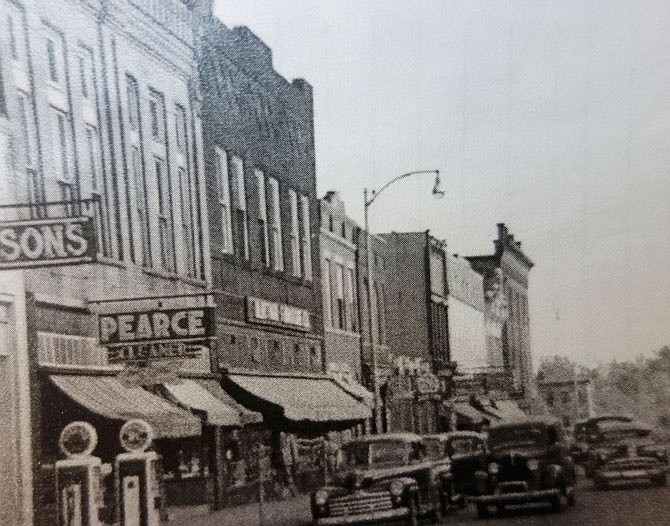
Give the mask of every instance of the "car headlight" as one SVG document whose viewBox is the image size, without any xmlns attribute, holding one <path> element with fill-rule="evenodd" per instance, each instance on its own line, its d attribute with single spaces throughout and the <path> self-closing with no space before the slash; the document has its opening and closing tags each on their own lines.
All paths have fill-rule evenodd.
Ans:
<svg viewBox="0 0 670 526">
<path fill-rule="evenodd" d="M 324 506 L 326 503 L 328 499 L 329 493 L 325 490 L 321 489 L 316 492 L 314 497 L 314 501 L 317 506 Z"/>
<path fill-rule="evenodd" d="M 394 480 L 390 485 L 389 490 L 392 496 L 395 497 L 400 497 L 402 494 L 404 490 L 404 484 L 402 481 L 398 480 Z"/>
<path fill-rule="evenodd" d="M 488 469 L 489 473 L 493 474 L 497 474 L 499 470 L 499 467 L 497 463 L 493 462 L 492 462 L 488 465 Z"/>
<path fill-rule="evenodd" d="M 538 469 L 539 463 L 537 459 L 529 459 L 527 463 L 527 466 L 529 470 L 533 471 Z"/>
</svg>

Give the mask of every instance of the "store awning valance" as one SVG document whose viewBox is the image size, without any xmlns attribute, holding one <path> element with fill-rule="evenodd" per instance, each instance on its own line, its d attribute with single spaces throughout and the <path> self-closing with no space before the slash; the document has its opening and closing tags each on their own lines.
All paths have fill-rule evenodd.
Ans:
<svg viewBox="0 0 670 526">
<path fill-rule="evenodd" d="M 200 419 L 188 411 L 182 409 L 158 396 L 152 394 L 138 386 L 126 386 L 113 376 L 55 375 L 49 376 L 54 385 L 75 403 L 102 417 L 123 422 L 135 418 L 140 418 L 146 421 L 152 426 L 157 438 L 177 438 L 201 435 L 202 427 Z"/>
<path fill-rule="evenodd" d="M 255 411 L 251 411 L 235 401 L 229 394 L 224 391 L 218 381 L 202 379 L 195 379 L 194 381 L 227 406 L 234 410 L 238 415 L 242 426 L 253 424 L 261 423 L 263 419 L 262 414 Z"/>
<path fill-rule="evenodd" d="M 513 400 L 499 400 L 495 402 L 495 407 L 487 407 L 486 410 L 496 415 L 501 420 L 516 420 L 528 417 Z"/>
<path fill-rule="evenodd" d="M 373 393 L 369 391 L 362 385 L 351 379 L 338 374 L 330 374 L 329 376 L 346 392 L 370 408 L 374 408 L 374 397 Z"/>
<path fill-rule="evenodd" d="M 180 404 L 192 410 L 201 411 L 205 413 L 208 424 L 216 426 L 241 427 L 242 423 L 239 413 L 215 397 L 208 390 L 192 379 L 180 379 L 177 383 L 163 384 L 168 393 Z M 213 379 L 208 381 L 217 384 Z"/>
<path fill-rule="evenodd" d="M 259 399 L 263 400 L 281 408 L 285 418 L 297 422 L 339 422 L 365 420 L 372 417 L 371 409 L 360 402 L 346 392 L 330 378 L 326 376 L 294 376 L 254 374 L 230 374 L 227 378 L 240 389 Z"/>
</svg>

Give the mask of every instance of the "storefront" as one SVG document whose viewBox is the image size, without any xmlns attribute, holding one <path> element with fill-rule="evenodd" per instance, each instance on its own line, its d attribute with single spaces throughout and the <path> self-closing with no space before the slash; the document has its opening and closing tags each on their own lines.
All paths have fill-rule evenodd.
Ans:
<svg viewBox="0 0 670 526">
<path fill-rule="evenodd" d="M 398 371 L 389 376 L 382 392 L 384 399 L 386 411 L 386 427 L 389 432 L 412 432 L 420 434 L 428 434 L 440 431 L 441 401 L 440 384 L 438 378 L 430 372 L 423 370 L 416 371 Z"/>
<path fill-rule="evenodd" d="M 331 442 L 339 443 L 346 437 L 350 437 L 362 423 L 371 418 L 371 409 L 348 393 L 327 375 L 304 373 L 267 373 L 232 370 L 223 376 L 223 387 L 241 404 L 262 414 L 263 422 L 269 433 L 269 460 L 267 478 L 275 496 L 306 490 L 323 483 L 328 473 L 328 456 L 332 446 Z"/>
</svg>

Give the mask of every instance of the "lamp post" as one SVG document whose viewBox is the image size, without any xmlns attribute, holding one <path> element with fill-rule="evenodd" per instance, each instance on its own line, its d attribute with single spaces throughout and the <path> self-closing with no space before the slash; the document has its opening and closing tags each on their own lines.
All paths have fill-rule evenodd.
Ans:
<svg viewBox="0 0 670 526">
<path fill-rule="evenodd" d="M 369 208 L 378 196 L 388 187 L 400 180 L 411 176 L 423 174 L 435 174 L 435 181 L 432 191 L 432 195 L 437 198 L 443 197 L 445 192 L 440 189 L 440 179 L 439 170 L 415 170 L 400 175 L 392 179 L 385 184 L 377 191 L 364 188 L 364 228 L 366 235 L 366 259 L 368 298 L 367 304 L 368 310 L 368 326 L 373 386 L 375 433 L 380 433 L 382 429 L 379 376 L 378 372 L 377 355 L 374 339 L 374 324 L 373 317 L 374 313 L 373 304 L 373 294 L 374 290 L 371 236 L 369 226 Z"/>
</svg>

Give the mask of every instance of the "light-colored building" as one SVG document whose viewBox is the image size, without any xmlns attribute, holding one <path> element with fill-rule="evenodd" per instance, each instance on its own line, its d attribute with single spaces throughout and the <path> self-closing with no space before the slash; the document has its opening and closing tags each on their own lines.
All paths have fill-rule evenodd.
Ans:
<svg viewBox="0 0 670 526">
<path fill-rule="evenodd" d="M 456 255 L 447 256 L 448 323 L 449 345 L 451 361 L 456 362 L 457 368 L 457 373 L 466 374 L 480 373 L 486 370 L 489 365 L 486 342 L 485 321 L 485 303 L 483 281 L 483 276 L 475 271 L 467 260 Z"/>
<path fill-rule="evenodd" d="M 0 370 L 5 388 L 0 393 L 4 425 L 1 435 L 11 447 L 11 454 L 0 456 L 0 524 L 14 526 L 57 524 L 54 464 L 62 455 L 57 447 L 60 430 L 72 420 L 87 419 L 95 425 L 100 437 L 95 454 L 108 464 L 121 449 L 117 439 L 120 426 L 130 415 L 151 417 L 151 405 L 172 411 L 177 420 L 155 427 L 167 473 L 177 473 L 177 451 L 189 456 L 194 473 L 189 491 L 186 480 L 167 480 L 169 499 L 181 494 L 206 495 L 200 499 L 207 505 L 203 429 L 198 417 L 145 390 L 130 391 L 117 379 L 122 365 L 111 363 L 109 354 L 98 343 L 97 318 L 101 301 L 151 297 L 143 307 L 170 308 L 160 298 L 171 297 L 173 307 L 200 304 L 210 283 L 198 83 L 192 3 L 179 0 L 35 0 L 28 2 L 0 0 L 0 204 L 11 206 L 1 210 L 3 220 L 62 221 L 91 216 L 97 248 L 94 263 L 21 270 L 0 270 Z M 82 243 L 81 232 L 68 240 L 75 245 L 62 245 L 63 230 L 52 230 L 50 238 L 34 229 L 17 243 L 11 231 L 3 237 L 2 258 L 5 263 L 21 252 L 30 259 L 58 256 Z M 209 372 L 209 348 L 203 344 L 187 362 L 204 375 Z M 130 301 L 107 307 L 129 309 Z M 132 402 L 140 391 L 145 405 Z M 172 375 L 182 372 L 173 360 Z M 29 388 L 31 405 L 25 406 Z"/>
</svg>

